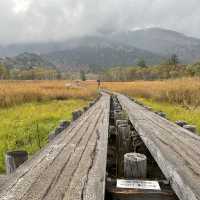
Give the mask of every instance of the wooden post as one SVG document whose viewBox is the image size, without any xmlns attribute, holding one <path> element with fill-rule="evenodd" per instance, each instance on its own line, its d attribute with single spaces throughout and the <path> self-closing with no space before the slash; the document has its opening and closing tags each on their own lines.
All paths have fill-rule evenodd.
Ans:
<svg viewBox="0 0 200 200">
<path fill-rule="evenodd" d="M 82 114 L 82 111 L 80 110 L 76 110 L 78 111 L 74 111 L 72 114 L 72 120 L 74 121 L 79 118 Z"/>
<path fill-rule="evenodd" d="M 56 136 L 61 133 L 64 129 L 63 127 L 57 127 L 54 131 L 55 136 Z"/>
<path fill-rule="evenodd" d="M 78 112 L 76 111 L 72 113 L 73 122 L 74 121 L 77 119 L 78 119 L 79 115 L 78 117 Z"/>
<path fill-rule="evenodd" d="M 137 101 L 135 99 L 131 97 L 130 100 L 132 100 L 133 102 Z"/>
<path fill-rule="evenodd" d="M 182 127 L 188 124 L 187 123 L 187 122 L 180 120 L 179 120 L 175 122 L 177 125 Z"/>
<path fill-rule="evenodd" d="M 60 125 L 58 126 L 60 127 L 55 128 L 48 136 L 48 140 L 49 142 L 53 140 L 54 138 L 64 130 L 70 125 L 70 121 L 61 121 Z"/>
<path fill-rule="evenodd" d="M 124 119 L 126 120 L 116 120 L 116 126 L 118 127 L 120 125 L 128 126 L 128 120 Z"/>
<path fill-rule="evenodd" d="M 122 110 L 121 106 L 117 103 L 113 105 L 114 110 Z"/>
<path fill-rule="evenodd" d="M 79 118 L 83 113 L 83 111 L 81 110 L 77 111 L 79 112 Z"/>
<path fill-rule="evenodd" d="M 83 109 L 85 113 L 88 109 L 88 106 L 86 106 L 83 108 Z"/>
<path fill-rule="evenodd" d="M 123 165 L 124 161 L 124 155 L 129 152 L 129 145 L 130 127 L 129 125 L 124 126 L 123 124 L 117 127 L 117 152 L 118 150 L 117 157 L 117 173 L 119 177 L 122 177 L 123 175 L 124 169 Z"/>
<path fill-rule="evenodd" d="M 67 128 L 70 124 L 70 121 L 63 120 L 65 121 L 61 121 L 59 127 L 63 129 L 63 130 Z"/>
<path fill-rule="evenodd" d="M 17 168 L 27 160 L 28 160 L 28 153 L 25 151 L 9 151 L 11 152 L 7 152 L 5 156 L 6 173 L 9 174 L 13 173 Z"/>
<path fill-rule="evenodd" d="M 183 128 L 185 128 L 185 129 L 194 133 L 196 133 L 196 126 L 192 125 L 184 125 Z"/>
<path fill-rule="evenodd" d="M 114 110 L 114 118 L 116 123 L 116 119 L 117 120 L 120 118 L 121 114 L 121 110 Z"/>
<path fill-rule="evenodd" d="M 158 111 L 160 112 L 156 112 L 154 113 L 164 118 L 166 118 L 166 114 L 163 112 L 162 112 Z"/>
<path fill-rule="evenodd" d="M 122 111 L 114 110 L 114 122 L 116 126 L 116 121 L 119 120 L 126 120 L 127 118 L 127 117 L 126 113 Z"/>
<path fill-rule="evenodd" d="M 153 109 L 153 108 L 148 106 L 144 106 L 147 110 L 152 111 Z"/>
<path fill-rule="evenodd" d="M 94 101 L 93 101 L 89 103 L 89 107 L 93 106 L 95 103 Z"/>
<path fill-rule="evenodd" d="M 139 103 L 139 105 L 144 107 L 144 104 L 140 102 L 137 102 L 138 105 Z"/>
<path fill-rule="evenodd" d="M 109 128 L 109 135 L 116 135 L 116 130 L 115 126 L 110 125 Z"/>
<path fill-rule="evenodd" d="M 116 146 L 116 139 L 117 135 L 115 126 L 110 125 L 109 128 L 109 136 L 108 134 L 109 140 L 108 139 L 109 142 L 108 146 Z"/>
<path fill-rule="evenodd" d="M 146 178 L 147 168 L 147 159 L 145 155 L 144 154 L 134 153 L 128 153 L 124 155 L 124 174 L 125 178 L 137 178 L 141 179 L 142 178 Z"/>
</svg>

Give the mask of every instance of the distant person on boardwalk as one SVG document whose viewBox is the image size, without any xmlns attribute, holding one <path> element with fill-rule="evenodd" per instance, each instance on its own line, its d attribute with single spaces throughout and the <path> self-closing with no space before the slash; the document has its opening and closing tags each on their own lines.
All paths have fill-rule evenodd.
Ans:
<svg viewBox="0 0 200 200">
<path fill-rule="evenodd" d="M 98 84 L 98 89 L 100 89 L 101 82 L 98 78 L 97 82 Z"/>
</svg>

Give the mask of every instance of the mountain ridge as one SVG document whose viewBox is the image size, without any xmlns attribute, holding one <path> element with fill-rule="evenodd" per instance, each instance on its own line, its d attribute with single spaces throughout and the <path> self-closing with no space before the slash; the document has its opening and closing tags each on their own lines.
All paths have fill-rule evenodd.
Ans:
<svg viewBox="0 0 200 200">
<path fill-rule="evenodd" d="M 168 57 L 172 54 L 177 54 L 182 62 L 185 63 L 195 62 L 199 60 L 200 58 L 200 39 L 187 36 L 181 33 L 175 31 L 158 28 L 150 28 L 146 29 L 138 30 L 134 31 L 130 31 L 125 34 L 123 32 L 121 33 L 115 33 L 110 36 L 109 37 L 116 41 L 131 45 L 138 48 L 153 52 L 153 53 L 162 55 L 163 56 Z"/>
<path fill-rule="evenodd" d="M 8 57 L 2 58 L 0 59 L 0 63 L 4 64 L 8 69 L 17 68 L 27 68 L 42 67 L 51 68 L 55 68 L 55 65 L 54 65 L 44 58 L 43 58 L 39 55 L 33 53 L 29 53 L 25 52 L 23 53 L 13 57 Z"/>
<path fill-rule="evenodd" d="M 136 48 L 131 47 L 122 45 L 113 44 L 101 45 L 103 44 L 98 45 L 96 44 L 95 46 L 89 45 L 82 45 L 77 48 L 75 46 L 73 49 L 69 49 L 61 51 L 51 53 L 44 55 L 44 58 L 49 61 L 55 65 L 59 66 L 61 64 L 64 66 L 79 65 L 83 65 L 98 68 L 102 68 L 118 66 L 136 65 L 138 61 L 138 60 L 143 59 L 149 64 L 155 64 L 161 61 L 164 58 L 159 55 L 149 52 L 145 50 L 141 50 Z"/>
<path fill-rule="evenodd" d="M 173 54 L 177 54 L 181 63 L 192 63 L 200 60 L 200 39 L 184 35 L 184 34 L 171 30 L 159 28 L 150 28 L 131 31 L 114 32 L 110 34 L 105 34 L 86 36 L 77 38 L 73 38 L 65 41 L 37 43 L 15 44 L 7 46 L 0 46 L 0 57 L 7 56 L 12 57 L 24 52 L 36 54 L 50 63 L 64 67 L 64 68 L 72 65 L 76 68 L 76 65 L 92 65 L 108 67 L 119 65 L 135 65 L 139 59 L 144 59 L 148 65 L 158 64 L 163 60 L 167 59 Z"/>
</svg>

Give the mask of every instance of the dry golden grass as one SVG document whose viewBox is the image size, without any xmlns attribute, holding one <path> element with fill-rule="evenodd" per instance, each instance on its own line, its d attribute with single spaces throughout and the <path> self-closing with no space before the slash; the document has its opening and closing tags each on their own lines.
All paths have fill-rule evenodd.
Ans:
<svg viewBox="0 0 200 200">
<path fill-rule="evenodd" d="M 103 83 L 103 88 L 104 88 L 119 92 L 124 93 L 130 96 L 140 97 L 154 100 L 162 102 L 166 102 L 184 105 L 185 106 L 189 108 L 191 107 L 195 107 L 200 106 L 200 79 L 198 78 L 185 78 L 181 79 L 174 80 L 158 81 L 147 81 L 125 82 L 107 82 Z"/>
<path fill-rule="evenodd" d="M 92 98 L 97 95 L 97 86 L 96 82 L 78 82 L 58 81 L 1 81 L 0 84 L 0 107 L 7 107 L 19 104 L 24 103 L 35 101 L 51 100 L 56 99 L 58 100 L 75 98 L 84 99 L 88 99 Z"/>
<path fill-rule="evenodd" d="M 96 81 L 77 82 L 61 81 L 0 81 L 0 107 L 7 107 L 23 103 L 35 101 L 37 102 L 39 101 L 52 100 L 57 99 L 57 100 L 77 98 L 82 99 L 90 99 L 97 95 L 97 85 Z M 173 80 L 157 81 L 147 81 L 125 82 L 106 82 L 102 83 L 102 88 L 104 88 L 119 92 L 124 93 L 130 96 L 140 97 L 144 98 L 151 99 L 162 102 L 166 102 L 184 105 L 184 106 L 189 107 L 195 107 L 200 106 L 200 78 L 184 78 L 182 79 Z"/>
</svg>

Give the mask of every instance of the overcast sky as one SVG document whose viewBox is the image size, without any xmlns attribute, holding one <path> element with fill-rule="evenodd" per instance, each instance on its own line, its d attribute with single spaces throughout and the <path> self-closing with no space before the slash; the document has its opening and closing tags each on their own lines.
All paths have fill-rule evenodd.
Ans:
<svg viewBox="0 0 200 200">
<path fill-rule="evenodd" d="M 81 35 L 92 34 L 100 32 L 104 32 L 136 29 L 148 27 L 160 27 L 179 31 L 191 36 L 200 37 L 200 0 L 0 0 L 0 44 L 23 42 L 44 41 L 60 40 Z"/>
</svg>

